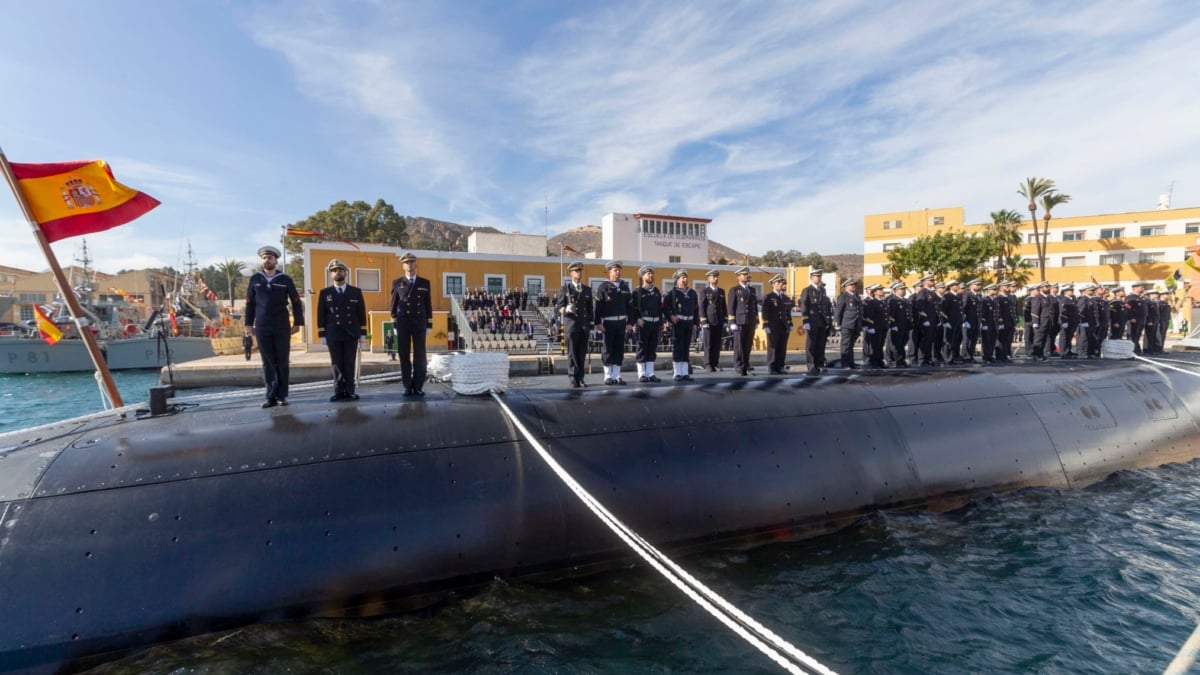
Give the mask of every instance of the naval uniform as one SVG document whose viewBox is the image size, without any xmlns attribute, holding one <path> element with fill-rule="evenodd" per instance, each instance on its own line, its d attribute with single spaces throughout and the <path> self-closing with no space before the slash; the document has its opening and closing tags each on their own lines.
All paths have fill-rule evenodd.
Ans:
<svg viewBox="0 0 1200 675">
<path fill-rule="evenodd" d="M 762 318 L 767 340 L 767 353 L 768 373 L 773 374 L 784 374 L 788 338 L 793 326 L 791 314 L 793 304 L 790 298 L 785 294 L 772 291 L 765 296 L 762 305 Z"/>
<path fill-rule="evenodd" d="M 825 350 L 829 331 L 832 321 L 832 303 L 826 294 L 823 286 L 808 285 L 801 293 L 799 304 L 802 324 L 807 334 L 806 348 L 809 374 L 817 374 L 821 368 L 826 368 Z"/>
<path fill-rule="evenodd" d="M 1148 315 L 1146 298 L 1141 294 L 1129 293 L 1126 300 L 1128 308 L 1128 313 L 1127 311 L 1129 338 L 1134 344 L 1134 350 L 1136 354 L 1142 354 L 1141 343 L 1142 335 Z"/>
<path fill-rule="evenodd" d="M 292 324 L 289 320 L 288 307 L 290 303 L 294 325 L 299 327 L 304 325 L 303 306 L 293 280 L 285 273 L 278 273 L 269 277 L 260 270 L 250 277 L 244 311 L 246 326 L 253 329 L 262 360 L 267 402 L 286 402 L 288 395 L 290 347 Z"/>
<path fill-rule="evenodd" d="M 429 280 L 419 276 L 411 277 L 403 276 L 393 282 L 390 313 L 393 318 L 397 337 L 402 379 L 406 392 L 421 394 L 426 376 L 426 336 L 432 328 L 431 290 Z"/>
<path fill-rule="evenodd" d="M 998 297 L 986 294 L 979 299 L 979 334 L 981 339 L 982 359 L 984 363 L 994 363 L 996 359 L 997 344 L 999 332 L 998 327 L 1000 312 Z"/>
<path fill-rule="evenodd" d="M 942 299 L 941 310 L 941 315 L 944 319 L 942 332 L 943 338 L 942 357 L 950 364 L 958 364 L 962 362 L 961 352 L 963 335 L 962 331 L 964 319 L 962 296 L 948 290 Z"/>
<path fill-rule="evenodd" d="M 664 297 L 664 314 L 671 323 L 672 337 L 672 359 L 675 369 L 675 378 L 691 378 L 688 371 L 689 361 L 689 353 L 695 328 L 700 324 L 699 301 L 696 291 L 691 288 L 680 289 L 676 287 L 668 291 Z"/>
<path fill-rule="evenodd" d="M 884 345 L 889 332 L 890 325 L 886 306 L 882 298 L 877 298 L 870 296 L 863 301 L 863 319 L 867 334 L 864 341 L 864 354 L 872 368 L 885 369 L 884 358 Z"/>
<path fill-rule="evenodd" d="M 1016 299 L 1012 293 L 1002 293 L 996 296 L 998 309 L 997 325 L 999 342 L 997 346 L 996 360 L 1006 362 L 1012 362 L 1012 346 L 1016 331 L 1018 313 Z"/>
<path fill-rule="evenodd" d="M 1143 298 L 1143 304 L 1146 310 L 1146 319 L 1144 325 L 1142 343 L 1142 353 L 1155 354 L 1158 350 L 1157 343 L 1159 315 L 1157 307 L 1157 301 Z"/>
<path fill-rule="evenodd" d="M 603 326 L 604 349 L 602 353 L 602 363 L 610 369 L 605 379 L 620 379 L 619 374 L 623 362 L 625 350 L 625 337 L 630 310 L 631 292 L 625 280 L 621 280 L 617 283 L 605 280 L 596 288 L 594 316 L 596 323 Z M 617 374 L 616 378 L 611 376 L 614 366 Z"/>
<path fill-rule="evenodd" d="M 355 395 L 355 366 L 359 350 L 359 341 L 367 333 L 367 316 L 365 302 L 360 288 L 346 284 L 339 286 L 335 284 L 323 289 L 318 295 L 317 317 L 318 337 L 324 339 L 330 354 L 334 380 L 335 397 L 348 398 Z"/>
<path fill-rule="evenodd" d="M 657 286 L 647 287 L 643 285 L 631 291 L 630 318 L 628 319 L 636 324 L 637 341 L 636 360 L 639 365 L 639 376 L 654 381 L 659 381 L 653 374 L 653 369 L 657 356 L 657 350 L 662 329 L 662 313 L 663 297 Z"/>
<path fill-rule="evenodd" d="M 721 348 L 728 314 L 724 289 L 709 284 L 699 292 L 699 313 L 700 323 L 703 333 L 702 343 L 704 350 L 704 367 L 712 373 L 720 369 L 719 362 Z"/>
<path fill-rule="evenodd" d="M 979 341 L 981 333 L 979 312 L 980 308 L 981 297 L 978 293 L 968 290 L 963 297 L 964 341 L 963 356 L 965 360 L 973 364 L 976 347 Z"/>
<path fill-rule="evenodd" d="M 888 313 L 890 326 L 889 331 L 889 359 L 893 367 L 907 367 L 907 354 L 909 338 L 912 327 L 912 310 L 911 303 L 906 297 L 902 297 L 894 293 L 885 299 Z"/>
<path fill-rule="evenodd" d="M 1073 348 L 1073 340 L 1081 319 L 1079 299 L 1063 294 L 1060 306 L 1061 352 L 1063 358 L 1074 358 L 1078 355 Z"/>
<path fill-rule="evenodd" d="M 921 365 L 928 366 L 933 366 L 933 355 L 934 333 L 938 331 L 939 321 L 938 313 L 939 305 L 939 300 L 933 288 L 924 287 L 913 295 L 911 302 L 914 324 L 914 333 L 917 338 L 918 356 Z"/>
<path fill-rule="evenodd" d="M 732 320 L 735 363 L 735 370 L 739 375 L 749 375 L 751 349 L 753 345 L 754 334 L 759 321 L 759 302 L 753 288 L 747 285 L 738 284 L 731 289 L 729 295 L 729 310 Z"/>
<path fill-rule="evenodd" d="M 861 334 L 863 326 L 863 300 L 855 293 L 843 291 L 838 297 L 833 309 L 833 325 L 838 328 L 840 335 L 840 352 L 841 366 L 845 368 L 857 368 L 854 357 L 854 347 Z M 864 353 L 870 350 L 864 340 Z"/>
<path fill-rule="evenodd" d="M 593 324 L 593 300 L 590 285 L 572 283 L 565 284 L 558 296 L 556 307 L 561 316 L 568 359 L 568 377 L 573 385 L 582 386 L 585 373 L 584 361 L 588 348 L 588 340 Z"/>
<path fill-rule="evenodd" d="M 1120 298 L 1114 298 L 1109 301 L 1110 319 L 1110 337 L 1115 340 L 1123 339 L 1125 327 L 1127 319 L 1128 307 L 1124 299 Z"/>
</svg>

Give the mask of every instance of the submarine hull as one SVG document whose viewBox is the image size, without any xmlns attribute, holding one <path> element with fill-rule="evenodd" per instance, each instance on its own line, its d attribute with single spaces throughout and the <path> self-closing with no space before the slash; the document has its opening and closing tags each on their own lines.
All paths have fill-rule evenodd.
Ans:
<svg viewBox="0 0 1200 675">
<path fill-rule="evenodd" d="M 356 404 L 332 404 L 294 397 L 292 406 L 265 411 L 243 401 L 207 404 L 156 418 L 71 421 L 0 437 L 0 671 L 39 670 L 195 634 L 258 622 L 327 615 L 364 616 L 406 609 L 495 579 L 576 574 L 630 559 L 629 554 L 542 462 L 493 400 L 445 394 L 412 400 L 385 389 L 367 390 Z M 954 506 L 974 496 L 1029 486 L 1081 487 L 1119 470 L 1190 460 L 1200 456 L 1200 379 L 1139 364 L 1107 362 L 1075 366 L 929 372 L 901 371 L 873 376 L 705 380 L 684 386 L 575 390 L 513 389 L 504 402 L 580 483 L 643 537 L 667 550 L 746 545 L 828 531 L 875 509 Z"/>
</svg>

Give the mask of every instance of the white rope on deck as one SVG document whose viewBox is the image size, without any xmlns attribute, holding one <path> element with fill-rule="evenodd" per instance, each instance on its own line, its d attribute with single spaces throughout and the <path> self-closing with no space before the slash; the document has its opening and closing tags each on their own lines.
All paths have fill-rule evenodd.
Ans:
<svg viewBox="0 0 1200 675">
<path fill-rule="evenodd" d="M 1200 623 L 1190 636 L 1185 642 L 1176 656 L 1167 667 L 1164 671 L 1163 675 L 1183 675 L 1189 672 L 1200 650 Z"/>
<path fill-rule="evenodd" d="M 824 675 L 834 675 L 832 671 L 747 615 L 696 579 L 626 526 L 586 491 L 549 453 L 535 438 L 494 391 L 492 396 L 508 418 L 554 472 L 596 516 L 642 558 L 674 585 L 713 616 L 789 673 L 815 672 Z"/>
</svg>

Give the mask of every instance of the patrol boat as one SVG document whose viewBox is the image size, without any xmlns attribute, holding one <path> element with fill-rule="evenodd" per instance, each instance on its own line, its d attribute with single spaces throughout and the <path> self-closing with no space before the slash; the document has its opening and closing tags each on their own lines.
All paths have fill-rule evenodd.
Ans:
<svg viewBox="0 0 1200 675">
<path fill-rule="evenodd" d="M 628 562 L 629 554 L 535 454 L 516 420 L 606 507 L 646 539 L 669 551 L 746 546 L 831 531 L 877 509 L 948 508 L 979 496 L 1031 486 L 1082 487 L 1117 471 L 1200 458 L 1200 358 L 1181 356 L 1183 362 L 1101 361 L 804 377 L 736 378 L 702 374 L 694 383 L 579 389 L 519 386 L 501 396 L 512 417 L 494 400 L 430 388 L 423 399 L 403 398 L 397 386 L 362 387 L 357 403 L 328 403 L 325 391 L 293 394 L 290 406 L 263 410 L 250 402 L 226 399 L 176 406 L 160 398 L 151 410 L 80 418 L 0 436 L 0 672 L 74 669 L 157 642 L 246 624 L 326 615 L 363 616 L 407 609 L 502 578 L 568 576 Z"/>
</svg>

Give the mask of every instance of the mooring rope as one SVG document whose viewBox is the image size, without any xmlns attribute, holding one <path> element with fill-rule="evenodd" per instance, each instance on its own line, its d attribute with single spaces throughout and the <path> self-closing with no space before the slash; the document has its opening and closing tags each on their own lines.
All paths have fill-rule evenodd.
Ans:
<svg viewBox="0 0 1200 675">
<path fill-rule="evenodd" d="M 684 570 L 626 526 L 593 497 L 553 458 L 494 391 L 491 395 L 509 419 L 551 469 L 599 519 L 641 557 L 681 591 L 742 638 L 787 671 L 793 673 L 805 673 L 802 667 L 823 675 L 834 675 L 832 671 L 738 609 Z"/>
</svg>

